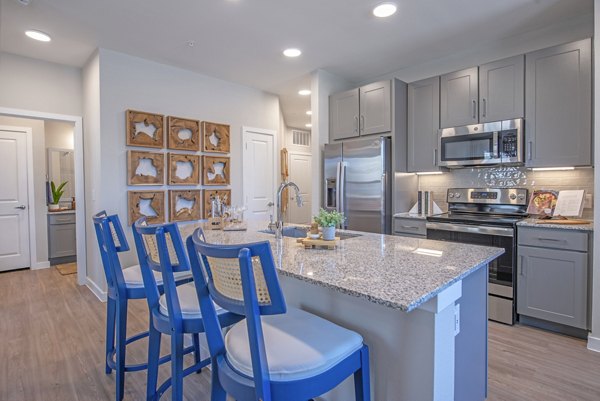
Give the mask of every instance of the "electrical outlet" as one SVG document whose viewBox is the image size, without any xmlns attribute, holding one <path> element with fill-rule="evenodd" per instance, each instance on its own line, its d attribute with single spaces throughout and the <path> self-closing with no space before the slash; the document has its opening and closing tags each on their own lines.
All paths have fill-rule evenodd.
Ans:
<svg viewBox="0 0 600 401">
<path fill-rule="evenodd" d="M 458 335 L 460 332 L 460 304 L 455 304 L 454 313 L 454 321 L 455 319 L 454 328 L 454 336 Z"/>
<path fill-rule="evenodd" d="M 593 208 L 593 195 L 591 194 L 586 194 L 584 200 L 584 208 L 589 209 Z"/>
</svg>

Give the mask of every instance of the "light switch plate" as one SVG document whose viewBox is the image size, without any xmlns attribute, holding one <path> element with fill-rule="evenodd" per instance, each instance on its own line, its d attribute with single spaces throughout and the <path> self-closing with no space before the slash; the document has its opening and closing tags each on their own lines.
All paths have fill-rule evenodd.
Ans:
<svg viewBox="0 0 600 401">
<path fill-rule="evenodd" d="M 460 332 L 460 304 L 455 304 L 454 313 L 455 321 L 454 332 L 454 336 L 458 335 Z"/>
</svg>

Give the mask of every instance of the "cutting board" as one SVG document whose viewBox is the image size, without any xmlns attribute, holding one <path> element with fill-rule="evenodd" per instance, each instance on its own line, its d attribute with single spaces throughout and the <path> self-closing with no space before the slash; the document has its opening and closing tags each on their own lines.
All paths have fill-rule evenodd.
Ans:
<svg viewBox="0 0 600 401">
<path fill-rule="evenodd" d="M 547 219 L 543 220 L 538 220 L 534 223 L 539 224 L 548 224 L 569 225 L 577 225 L 590 224 L 591 222 L 592 221 L 582 220 L 573 219 L 565 220 L 558 220 Z"/>
<path fill-rule="evenodd" d="M 313 239 L 306 237 L 308 238 L 301 238 L 297 239 L 297 242 L 302 244 L 307 249 L 323 248 L 332 250 L 335 249 L 341 238 L 337 237 L 333 240 Z"/>
</svg>

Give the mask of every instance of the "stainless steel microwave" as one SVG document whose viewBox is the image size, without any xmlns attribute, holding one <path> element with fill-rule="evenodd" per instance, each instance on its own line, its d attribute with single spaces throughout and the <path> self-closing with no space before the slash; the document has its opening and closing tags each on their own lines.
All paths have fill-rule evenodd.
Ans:
<svg viewBox="0 0 600 401">
<path fill-rule="evenodd" d="M 523 120 L 519 119 L 509 120 L 444 129 L 439 129 L 438 158 L 438 165 L 449 168 L 457 168 L 470 166 L 511 165 L 522 165 L 524 160 L 523 140 Z"/>
</svg>

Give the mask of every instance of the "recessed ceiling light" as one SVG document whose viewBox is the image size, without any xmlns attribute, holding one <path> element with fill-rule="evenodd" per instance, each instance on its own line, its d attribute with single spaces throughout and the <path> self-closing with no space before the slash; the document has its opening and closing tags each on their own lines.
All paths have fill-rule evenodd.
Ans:
<svg viewBox="0 0 600 401">
<path fill-rule="evenodd" d="M 299 56 L 302 54 L 301 50 L 300 50 L 296 48 L 288 48 L 283 51 L 283 54 L 287 57 L 294 58 Z"/>
<path fill-rule="evenodd" d="M 47 34 L 43 32 L 36 30 L 28 30 L 24 33 L 30 38 L 39 41 L 45 42 L 49 42 L 51 41 L 51 37 Z"/>
<path fill-rule="evenodd" d="M 312 111 L 311 110 L 307 110 L 306 113 L 306 115 L 312 115 Z"/>
<path fill-rule="evenodd" d="M 388 17 L 396 13 L 397 9 L 397 8 L 396 4 L 390 2 L 386 2 L 378 5 L 373 9 L 373 15 L 381 18 Z"/>
<path fill-rule="evenodd" d="M 307 96 L 311 94 L 311 91 L 307 89 L 303 89 L 299 91 L 298 94 L 302 96 Z"/>
</svg>

